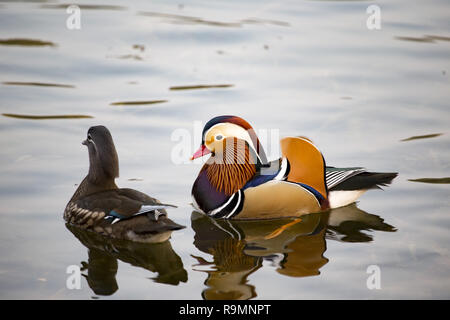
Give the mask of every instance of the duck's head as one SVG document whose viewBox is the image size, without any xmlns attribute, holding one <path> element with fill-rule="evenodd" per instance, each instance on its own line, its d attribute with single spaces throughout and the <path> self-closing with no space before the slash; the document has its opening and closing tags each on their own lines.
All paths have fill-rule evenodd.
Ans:
<svg viewBox="0 0 450 320">
<path fill-rule="evenodd" d="M 119 164 L 118 157 L 111 134 L 107 128 L 103 126 L 92 126 L 87 133 L 87 139 L 82 142 L 82 144 L 87 146 L 89 154 L 90 167 L 88 176 L 91 181 L 98 183 L 105 179 L 113 179 L 119 176 Z"/>
<path fill-rule="evenodd" d="M 246 142 L 250 148 L 254 150 L 257 154 L 258 158 L 261 163 L 266 163 L 267 159 L 263 148 L 252 126 L 245 120 L 236 116 L 226 115 L 224 116 L 218 116 L 213 118 L 206 123 L 203 129 L 202 136 L 202 141 L 199 149 L 195 152 L 191 158 L 191 160 L 198 158 L 211 153 L 213 154 L 219 150 L 223 149 L 224 139 L 231 138 L 242 140 Z"/>
</svg>

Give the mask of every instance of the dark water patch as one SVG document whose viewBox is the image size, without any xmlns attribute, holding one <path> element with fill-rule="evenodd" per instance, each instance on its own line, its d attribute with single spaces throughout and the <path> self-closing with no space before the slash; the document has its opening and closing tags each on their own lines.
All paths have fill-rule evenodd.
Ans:
<svg viewBox="0 0 450 320">
<path fill-rule="evenodd" d="M 6 82 L 2 82 L 2 84 L 7 85 L 11 85 L 30 86 L 34 86 L 49 87 L 68 88 L 75 88 L 75 86 L 73 85 L 61 84 L 51 83 L 31 82 L 22 82 L 12 81 L 8 81 Z"/>
<path fill-rule="evenodd" d="M 450 177 L 445 177 L 443 178 L 426 178 L 412 179 L 408 179 L 408 181 L 415 182 L 427 183 L 438 184 L 449 184 L 450 182 Z"/>
<path fill-rule="evenodd" d="M 87 115 L 39 115 L 41 116 L 35 115 L 30 115 L 16 114 L 2 113 L 3 116 L 7 117 L 23 119 L 35 120 L 39 120 L 60 119 L 82 119 L 93 118 L 93 116 Z"/>
<path fill-rule="evenodd" d="M 128 181 L 144 181 L 144 179 L 140 178 L 129 178 Z"/>
<path fill-rule="evenodd" d="M 154 104 L 165 103 L 169 101 L 167 100 L 145 100 L 141 101 L 128 101 L 114 102 L 109 105 L 111 105 L 115 106 L 128 105 L 149 105 Z"/>
<path fill-rule="evenodd" d="M 400 140 L 401 141 L 403 142 L 408 141 L 420 139 L 432 138 L 437 137 L 443 135 L 443 133 L 434 133 L 436 134 L 431 134 L 416 136 L 414 136 Z"/>
<path fill-rule="evenodd" d="M 101 5 L 81 4 L 76 4 L 80 9 L 85 10 L 110 10 L 121 11 L 126 10 L 129 8 L 123 6 L 111 5 Z M 68 4 L 49 4 L 41 5 L 41 8 L 48 9 L 65 9 L 74 4 L 66 3 Z"/>
<path fill-rule="evenodd" d="M 253 18 L 247 18 L 249 19 L 245 19 L 238 21 L 242 24 L 261 24 L 266 25 L 268 24 L 280 26 L 289 27 L 290 25 L 288 22 L 276 20 L 267 19 Z"/>
<path fill-rule="evenodd" d="M 215 21 L 191 16 L 172 14 L 163 13 L 155 12 L 141 11 L 136 14 L 141 16 L 154 17 L 165 19 L 167 22 L 175 24 L 196 24 L 212 26 L 221 27 L 226 27 L 239 28 L 246 24 L 258 24 L 265 25 L 269 24 L 274 25 L 287 27 L 291 25 L 287 22 L 276 20 L 269 19 L 251 18 L 244 19 L 232 22 Z"/>
<path fill-rule="evenodd" d="M 227 88 L 235 86 L 231 84 L 218 84 L 216 85 L 199 85 L 181 86 L 173 86 L 168 89 L 172 91 L 183 90 L 192 90 L 201 89 L 220 88 Z"/>
<path fill-rule="evenodd" d="M 421 37 L 396 36 L 395 39 L 405 41 L 415 42 L 424 43 L 434 43 L 437 41 L 450 41 L 450 37 L 441 36 L 435 35 L 425 35 Z"/>
<path fill-rule="evenodd" d="M 126 60 L 132 60 L 141 61 L 144 59 L 141 56 L 133 54 L 124 54 L 126 55 L 110 56 L 106 57 L 109 58 L 114 58 Z"/>
<path fill-rule="evenodd" d="M 45 41 L 37 39 L 19 38 L 10 38 L 8 39 L 0 39 L 0 45 L 11 46 L 27 46 L 31 47 L 42 46 L 47 46 L 54 47 L 57 45 L 56 44 L 50 41 Z"/>
<path fill-rule="evenodd" d="M 404 41 L 417 42 L 428 43 L 432 43 L 433 41 L 433 40 L 426 37 L 412 37 L 400 36 L 396 36 L 395 39 Z"/>
<path fill-rule="evenodd" d="M 225 27 L 241 27 L 241 24 L 237 22 L 222 22 L 209 20 L 205 20 L 201 18 L 197 17 L 181 15 L 163 13 L 143 11 L 139 11 L 136 15 L 151 17 L 162 18 L 166 20 L 170 23 L 199 24 L 212 26 Z"/>
<path fill-rule="evenodd" d="M 145 51 L 145 45 L 138 44 L 134 44 L 132 47 L 132 48 L 140 51 L 143 52 Z"/>
<path fill-rule="evenodd" d="M 41 3 L 54 2 L 54 0 L 0 0 L 0 3 L 14 3 L 18 2 L 31 3 Z"/>
<path fill-rule="evenodd" d="M 450 41 L 450 37 L 441 36 L 433 35 L 425 35 L 425 37 L 426 37 L 433 40 L 438 41 Z"/>
</svg>

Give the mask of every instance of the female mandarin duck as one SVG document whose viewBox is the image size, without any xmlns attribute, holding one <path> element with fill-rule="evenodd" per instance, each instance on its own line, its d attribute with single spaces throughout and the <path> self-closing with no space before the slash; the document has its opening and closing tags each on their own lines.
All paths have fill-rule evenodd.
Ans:
<svg viewBox="0 0 450 320">
<path fill-rule="evenodd" d="M 218 116 L 206 123 L 202 133 L 202 142 L 199 150 L 195 152 L 191 160 L 208 154 L 212 154 L 202 168 L 192 187 L 193 205 L 200 211 L 215 218 L 238 219 L 259 219 L 285 217 L 293 217 L 347 205 L 353 202 L 367 190 L 388 184 L 396 177 L 398 173 L 378 173 L 368 172 L 362 168 L 342 168 L 326 167 L 322 154 L 309 139 L 302 137 L 285 137 L 280 142 L 282 158 L 268 162 L 264 151 L 251 125 L 242 118 L 235 116 Z"/>
<path fill-rule="evenodd" d="M 168 218 L 164 209 L 173 205 L 163 204 L 158 200 L 136 190 L 124 188 L 118 188 L 115 183 L 115 179 L 119 174 L 119 166 L 117 154 L 112 137 L 108 129 L 103 126 L 95 126 L 88 129 L 87 139 L 81 143 L 88 147 L 90 165 L 88 174 L 81 183 L 65 208 L 64 219 L 69 223 L 84 228 L 115 238 L 124 239 L 141 242 L 161 242 L 168 239 L 172 231 L 185 228 Z"/>
</svg>

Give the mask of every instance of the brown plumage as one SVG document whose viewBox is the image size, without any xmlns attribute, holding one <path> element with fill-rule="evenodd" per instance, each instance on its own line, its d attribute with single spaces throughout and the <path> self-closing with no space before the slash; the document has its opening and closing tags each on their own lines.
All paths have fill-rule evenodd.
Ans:
<svg viewBox="0 0 450 320">
<path fill-rule="evenodd" d="M 299 137 L 288 137 L 281 139 L 280 143 L 282 155 L 288 159 L 290 163 L 290 171 L 287 178 L 288 181 L 302 183 L 310 186 L 319 192 L 327 200 L 328 192 L 325 179 L 325 162 L 321 153 L 316 146 L 314 146 L 309 138 Z"/>
<path fill-rule="evenodd" d="M 87 146 L 89 154 L 89 172 L 77 189 L 67 205 L 64 214 L 65 221 L 76 226 L 94 231 L 100 234 L 119 239 L 124 239 L 142 242 L 160 242 L 169 238 L 172 231 L 180 229 L 185 227 L 174 222 L 167 217 L 166 208 L 175 206 L 162 203 L 158 200 L 136 190 L 125 188 L 118 188 L 114 181 L 119 174 L 119 161 L 112 137 L 108 129 L 103 126 L 96 126 L 90 128 L 83 144 Z"/>
<path fill-rule="evenodd" d="M 241 189 L 256 173 L 256 156 L 250 149 L 245 141 L 233 137 L 229 138 L 223 139 L 222 150 L 216 150 L 215 154 L 208 159 L 207 163 L 203 167 L 201 171 L 206 170 L 207 176 L 211 183 L 218 191 L 223 192 L 229 196 Z"/>
<path fill-rule="evenodd" d="M 267 219 L 283 217 L 297 217 L 302 215 L 347 205 L 354 202 L 365 190 L 389 184 L 397 173 L 371 173 L 362 168 L 342 168 L 326 167 L 323 155 L 310 139 L 301 136 L 283 138 L 280 142 L 282 158 L 268 163 L 263 149 L 253 129 L 248 122 L 238 116 L 217 116 L 207 122 L 202 130 L 202 143 L 191 159 L 199 158 L 211 154 L 210 158 L 201 170 L 192 187 L 193 204 L 196 209 L 212 217 L 219 219 Z M 236 152 L 238 142 L 244 146 L 245 152 Z"/>
</svg>

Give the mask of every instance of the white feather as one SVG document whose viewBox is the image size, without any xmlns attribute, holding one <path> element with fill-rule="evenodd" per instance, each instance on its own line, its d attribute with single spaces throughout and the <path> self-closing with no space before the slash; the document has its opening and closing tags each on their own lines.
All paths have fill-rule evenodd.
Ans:
<svg viewBox="0 0 450 320">
<path fill-rule="evenodd" d="M 140 209 L 135 215 L 139 214 L 156 210 L 164 209 L 169 207 L 170 206 L 160 205 L 142 205 Z"/>
<path fill-rule="evenodd" d="M 229 205 L 234 198 L 236 194 L 235 192 L 223 205 L 213 210 L 208 213 L 210 216 L 214 216 L 215 215 L 222 210 L 228 205 Z"/>
<path fill-rule="evenodd" d="M 330 208 L 332 209 L 345 206 L 354 202 L 364 193 L 368 190 L 364 189 L 363 190 L 337 191 L 331 191 L 329 194 L 329 198 Z"/>
<path fill-rule="evenodd" d="M 281 167 L 279 172 L 275 178 L 273 179 L 276 180 L 281 180 L 285 178 L 287 168 L 288 164 L 287 158 L 285 157 L 283 157 L 282 160 Z"/>
<path fill-rule="evenodd" d="M 241 201 L 241 192 L 240 190 L 236 193 L 238 193 L 238 200 L 236 205 L 229 215 L 228 214 L 226 218 L 230 218 L 232 215 L 233 217 L 233 215 L 239 206 Z"/>
</svg>

